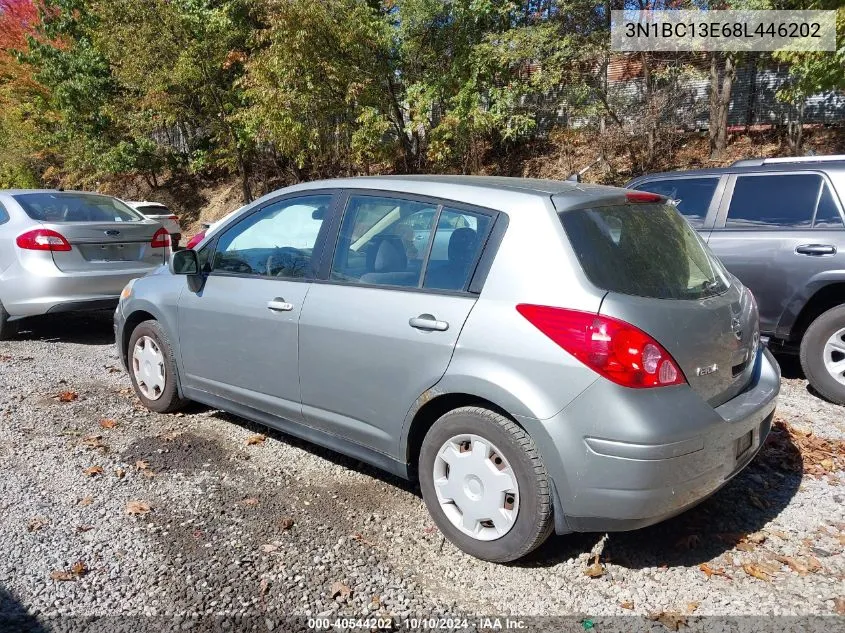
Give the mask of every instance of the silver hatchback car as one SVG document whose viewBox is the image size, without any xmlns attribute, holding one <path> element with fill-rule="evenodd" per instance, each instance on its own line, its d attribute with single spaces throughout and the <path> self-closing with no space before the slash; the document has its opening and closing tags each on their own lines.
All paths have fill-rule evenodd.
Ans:
<svg viewBox="0 0 845 633">
<path fill-rule="evenodd" d="M 144 275 L 165 263 L 170 241 L 167 233 L 158 222 L 147 219 L 116 198 L 92 193 L 50 190 L 0 190 L 0 340 L 15 334 L 19 319 L 49 313 L 96 309 L 111 309 L 116 305 L 120 292 L 130 279 Z"/>
<path fill-rule="evenodd" d="M 752 294 L 725 270 L 675 208 L 657 194 L 555 181 L 447 176 L 368 178 L 313 182 L 277 191 L 240 210 L 193 250 L 174 252 L 170 265 L 127 286 L 115 314 L 116 343 L 140 399 L 152 411 L 175 411 L 190 398 L 306 439 L 419 482 L 426 505 L 440 530 L 463 551 L 490 561 L 510 561 L 526 555 L 552 532 L 631 530 L 677 515 L 717 490 L 752 460 L 769 432 L 781 380 L 776 362 L 760 343 L 757 308 Z"/>
</svg>

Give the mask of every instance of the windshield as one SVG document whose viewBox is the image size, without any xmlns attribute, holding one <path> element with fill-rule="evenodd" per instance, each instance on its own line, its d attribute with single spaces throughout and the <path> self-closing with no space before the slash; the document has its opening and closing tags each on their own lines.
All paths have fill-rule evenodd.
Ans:
<svg viewBox="0 0 845 633">
<path fill-rule="evenodd" d="M 726 292 L 730 284 L 726 271 L 693 229 L 672 206 L 663 204 L 633 204 L 562 212 L 559 216 L 584 271 L 592 283 L 605 290 L 626 294 L 661 299 L 701 299 Z"/>
<path fill-rule="evenodd" d="M 120 201 L 112 197 L 95 194 L 62 192 L 43 192 L 15 195 L 14 197 L 31 219 L 42 222 L 133 222 L 145 220 L 142 216 Z"/>
</svg>

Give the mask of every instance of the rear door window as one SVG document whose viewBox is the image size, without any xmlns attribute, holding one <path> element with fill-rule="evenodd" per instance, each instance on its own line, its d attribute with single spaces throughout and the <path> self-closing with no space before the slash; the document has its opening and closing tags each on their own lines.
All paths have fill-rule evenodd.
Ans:
<svg viewBox="0 0 845 633">
<path fill-rule="evenodd" d="M 684 220 L 673 206 L 662 204 L 631 204 L 560 212 L 559 216 L 572 246 L 585 273 L 592 283 L 602 289 L 623 294 L 662 299 L 699 299 L 721 294 L 729 288 L 729 279 L 724 269 L 691 226 Z"/>
<path fill-rule="evenodd" d="M 719 182 L 719 177 L 698 177 L 696 178 L 682 178 L 655 180 L 636 185 L 634 189 L 660 194 L 672 199 L 680 212 L 694 228 L 702 228 L 710 205 Z"/>
<path fill-rule="evenodd" d="M 397 198 L 355 194 L 350 196 L 342 222 L 331 272 L 331 280 L 374 285 L 417 287 L 422 271 L 423 263 L 434 228 L 437 205 L 433 203 L 408 200 Z"/>
<path fill-rule="evenodd" d="M 725 224 L 726 229 L 768 229 L 811 228 L 823 180 L 819 174 L 799 174 L 743 175 L 737 176 Z"/>
<path fill-rule="evenodd" d="M 465 290 L 475 268 L 492 221 L 492 216 L 444 207 L 441 212 L 425 275 L 424 287 L 430 289 L 453 290 Z"/>
</svg>

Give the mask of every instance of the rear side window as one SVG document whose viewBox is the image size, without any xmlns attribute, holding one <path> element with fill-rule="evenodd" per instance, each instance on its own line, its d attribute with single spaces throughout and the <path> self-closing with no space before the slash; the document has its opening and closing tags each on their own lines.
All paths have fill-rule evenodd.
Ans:
<svg viewBox="0 0 845 633">
<path fill-rule="evenodd" d="M 8 213 L 2 203 L 0 203 L 0 224 L 2 224 L 8 221 L 9 217 Z"/>
<path fill-rule="evenodd" d="M 827 183 L 823 183 L 822 190 L 814 222 L 814 228 L 843 228 L 843 221 L 838 206 L 835 201 L 831 189 Z"/>
<path fill-rule="evenodd" d="M 64 222 L 134 222 L 144 220 L 143 216 L 133 210 L 122 202 L 112 197 L 94 194 L 54 192 L 16 194 L 14 198 L 31 219 L 45 223 Z"/>
<path fill-rule="evenodd" d="M 699 299 L 720 294 L 728 289 L 729 282 L 726 271 L 708 249 L 698 235 L 671 205 L 655 204 L 633 204 L 561 212 L 559 216 L 584 272 L 593 284 L 603 289 L 624 294 L 663 299 Z"/>
<path fill-rule="evenodd" d="M 823 180 L 819 174 L 774 174 L 770 175 L 750 175 L 737 177 L 724 228 L 733 229 L 776 228 L 811 228 Z"/>
<path fill-rule="evenodd" d="M 702 177 L 700 178 L 683 178 L 652 181 L 636 185 L 635 189 L 664 195 L 674 201 L 681 214 L 685 216 L 692 226 L 702 228 L 711 202 L 719 182 L 719 177 Z"/>
</svg>

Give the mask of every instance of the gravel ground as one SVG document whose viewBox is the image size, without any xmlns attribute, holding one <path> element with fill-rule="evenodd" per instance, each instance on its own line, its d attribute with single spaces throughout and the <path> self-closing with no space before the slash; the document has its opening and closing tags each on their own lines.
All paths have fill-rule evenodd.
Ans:
<svg viewBox="0 0 845 633">
<path fill-rule="evenodd" d="M 266 630 L 286 615 L 420 615 L 467 613 L 612 616 L 629 614 L 760 615 L 836 614 L 845 612 L 845 477 L 840 473 L 816 477 L 778 468 L 778 456 L 761 454 L 751 467 L 703 505 L 661 525 L 631 533 L 554 536 L 527 560 L 511 565 L 490 564 L 468 557 L 443 540 L 434 526 L 415 487 L 349 459 L 212 409 L 195 406 L 184 414 L 158 415 L 140 408 L 113 348 L 110 315 L 42 319 L 29 323 L 18 340 L 0 343 L 0 570 L 0 611 L 49 615 L 241 615 L 260 618 Z M 786 365 L 778 417 L 820 437 L 845 439 L 845 410 L 813 396 L 794 366 Z M 584 574 L 599 548 L 604 573 L 596 579 Z M 246 444 L 255 433 L 266 433 L 266 441 Z M 79 395 L 74 401 L 60 402 L 62 391 Z M 115 420 L 114 428 L 102 428 L 100 420 Z"/>
</svg>

